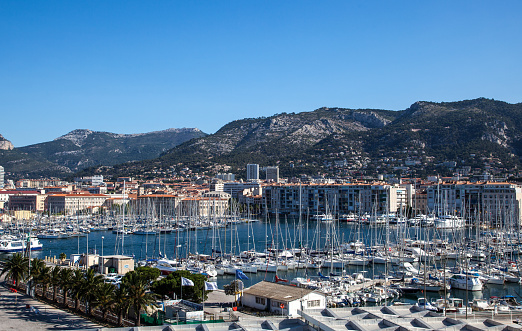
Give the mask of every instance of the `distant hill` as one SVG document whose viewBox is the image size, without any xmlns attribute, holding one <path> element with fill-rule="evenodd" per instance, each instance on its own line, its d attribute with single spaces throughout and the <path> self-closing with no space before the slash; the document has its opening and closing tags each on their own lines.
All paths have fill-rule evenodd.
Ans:
<svg viewBox="0 0 522 331">
<path fill-rule="evenodd" d="M 162 153 L 188 140 L 205 136 L 206 134 L 195 128 L 183 128 L 181 129 L 170 129 L 148 133 L 132 134 L 119 134 L 86 130 L 75 130 L 50 142 L 46 142 L 13 149 L 0 151 L 0 165 L 3 165 L 7 172 L 14 173 L 16 177 L 48 176 L 64 176 L 92 166 L 107 165 L 113 165 L 133 161 L 138 161 L 157 157 Z"/>
<path fill-rule="evenodd" d="M 0 150 L 12 150 L 14 147 L 12 143 L 8 140 L 6 139 L 0 134 Z"/>
<path fill-rule="evenodd" d="M 418 175 L 430 173 L 450 173 L 458 168 L 503 173 L 515 172 L 519 169 L 522 152 L 522 103 L 514 104 L 483 98 L 454 102 L 417 102 L 403 111 L 365 109 L 321 108 L 310 112 L 277 114 L 269 117 L 242 119 L 227 124 L 214 134 L 189 141 L 175 147 L 156 159 L 130 163 L 102 170 L 107 174 L 139 174 L 154 168 L 172 171 L 180 167 L 188 167 L 194 171 L 211 175 L 218 171 L 230 171 L 244 177 L 246 163 L 258 163 L 263 166 L 279 165 L 283 176 L 324 173 L 331 175 L 400 174 L 408 173 Z"/>
</svg>

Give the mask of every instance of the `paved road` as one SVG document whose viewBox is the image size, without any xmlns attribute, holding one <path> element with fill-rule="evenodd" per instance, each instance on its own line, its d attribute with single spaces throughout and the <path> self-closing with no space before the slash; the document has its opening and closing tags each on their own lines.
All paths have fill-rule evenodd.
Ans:
<svg viewBox="0 0 522 331">
<path fill-rule="evenodd" d="M 19 293 L 11 293 L 3 282 L 0 288 L 0 330 L 25 330 L 29 331 L 48 330 L 64 330 L 95 329 L 103 327 L 83 318 L 43 303 L 38 302 L 29 296 Z M 34 309 L 26 308 L 28 305 Z"/>
</svg>

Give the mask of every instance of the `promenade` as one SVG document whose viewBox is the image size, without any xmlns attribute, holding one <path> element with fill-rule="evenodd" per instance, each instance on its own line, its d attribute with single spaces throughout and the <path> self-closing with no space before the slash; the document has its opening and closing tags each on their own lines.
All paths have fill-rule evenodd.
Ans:
<svg viewBox="0 0 522 331">
<path fill-rule="evenodd" d="M 0 288 L 0 330 L 28 330 L 32 331 L 43 330 L 95 330 L 103 327 L 83 318 L 38 301 L 23 293 L 11 293 L 6 283 L 2 281 Z"/>
</svg>

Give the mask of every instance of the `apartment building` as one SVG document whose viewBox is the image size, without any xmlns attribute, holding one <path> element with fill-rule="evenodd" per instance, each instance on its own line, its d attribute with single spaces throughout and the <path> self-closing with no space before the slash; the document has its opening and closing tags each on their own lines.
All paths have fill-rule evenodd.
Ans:
<svg viewBox="0 0 522 331">
<path fill-rule="evenodd" d="M 66 215 L 73 215 L 80 211 L 89 210 L 95 207 L 99 207 L 103 206 L 105 202 L 109 197 L 103 194 L 97 194 L 78 193 L 74 194 L 57 194 L 49 195 L 46 200 L 46 209 L 54 213 L 63 213 Z"/>
<path fill-rule="evenodd" d="M 377 184 L 276 184 L 264 186 L 266 210 L 270 213 L 279 213 L 297 215 L 300 210 L 302 214 L 331 213 L 377 213 L 381 214 L 398 212 L 411 204 L 411 195 L 405 186 L 376 183 Z"/>
<path fill-rule="evenodd" d="M 441 215 L 448 214 L 453 214 L 461 216 L 468 219 L 486 222 L 492 225 L 497 226 L 506 221 L 520 224 L 521 220 L 522 198 L 522 186 L 510 183 L 500 182 L 482 182 L 478 183 L 462 182 L 443 182 L 428 187 L 426 191 L 427 193 L 427 212 Z"/>
</svg>

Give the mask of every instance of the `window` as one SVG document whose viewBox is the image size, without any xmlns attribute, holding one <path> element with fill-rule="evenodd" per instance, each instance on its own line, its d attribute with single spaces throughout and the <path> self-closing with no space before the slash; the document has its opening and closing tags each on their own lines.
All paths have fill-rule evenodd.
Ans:
<svg viewBox="0 0 522 331">
<path fill-rule="evenodd" d="M 256 304 L 265 305 L 265 298 L 260 297 L 256 297 Z"/>
<path fill-rule="evenodd" d="M 280 302 L 276 301 L 272 301 L 271 303 L 272 307 L 279 307 L 280 306 Z"/>
<path fill-rule="evenodd" d="M 310 300 L 307 302 L 307 306 L 308 308 L 319 307 L 320 305 L 320 300 Z"/>
</svg>

